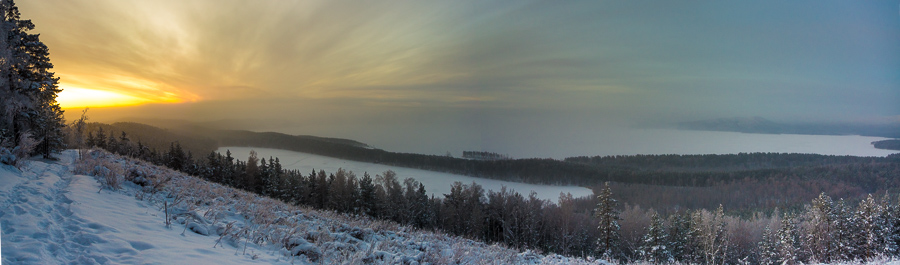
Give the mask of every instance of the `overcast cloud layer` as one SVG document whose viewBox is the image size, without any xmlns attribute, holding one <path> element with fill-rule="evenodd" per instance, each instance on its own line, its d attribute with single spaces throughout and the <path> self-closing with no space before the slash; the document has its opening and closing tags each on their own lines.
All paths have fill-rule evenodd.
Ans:
<svg viewBox="0 0 900 265">
<path fill-rule="evenodd" d="M 376 1 L 70 0 L 66 1 L 32 0 L 18 2 L 24 17 L 33 19 L 49 48 L 63 87 L 111 91 L 149 102 L 186 102 L 190 104 L 118 109 L 109 113 L 145 116 L 178 114 L 178 118 L 200 120 L 247 118 L 338 120 L 351 123 L 367 119 L 407 117 L 411 120 L 445 120 L 465 123 L 484 114 L 504 118 L 505 112 L 602 118 L 633 117 L 648 120 L 693 119 L 759 115 L 770 119 L 836 121 L 896 118 L 900 113 L 900 15 L 897 1 L 478 1 Z"/>
</svg>

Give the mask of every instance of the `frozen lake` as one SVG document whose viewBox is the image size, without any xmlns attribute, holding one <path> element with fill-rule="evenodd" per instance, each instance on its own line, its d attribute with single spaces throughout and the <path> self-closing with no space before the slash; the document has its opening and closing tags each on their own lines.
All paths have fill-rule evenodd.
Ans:
<svg viewBox="0 0 900 265">
<path fill-rule="evenodd" d="M 387 151 L 439 155 L 449 152 L 459 158 L 463 151 L 486 151 L 509 155 L 514 158 L 549 158 L 560 159 L 576 156 L 655 154 L 729 154 L 757 152 L 794 153 L 808 153 L 830 155 L 875 156 L 883 157 L 899 151 L 880 150 L 873 147 L 871 142 L 889 138 L 852 135 L 822 135 L 766 134 L 713 131 L 700 131 L 669 129 L 645 129 L 599 124 L 595 125 L 561 121 L 545 121 L 525 124 L 508 121 L 498 121 L 490 126 L 476 126 L 469 128 L 444 124 L 430 125 L 389 125 L 371 124 L 363 129 L 351 128 L 335 131 L 318 131 L 305 128 L 276 130 L 293 134 L 321 135 L 353 139 Z"/>
<path fill-rule="evenodd" d="M 230 150 L 233 157 L 246 162 L 251 150 L 255 150 L 260 158 L 278 157 L 283 168 L 290 169 L 297 169 L 307 175 L 313 170 L 324 170 L 329 173 L 334 173 L 340 168 L 354 172 L 359 179 L 366 171 L 374 178 L 377 173 L 379 175 L 388 170 L 393 170 L 401 182 L 405 179 L 411 177 L 424 184 L 427 191 L 437 197 L 450 193 L 450 186 L 457 181 L 467 184 L 475 182 L 482 186 L 485 191 L 491 190 L 498 191 L 504 186 L 526 196 L 534 190 L 540 198 L 549 200 L 556 203 L 561 193 L 570 193 L 575 197 L 591 196 L 593 192 L 589 189 L 575 186 L 564 186 L 538 185 L 478 178 L 446 173 L 392 166 L 386 165 L 345 160 L 305 153 L 276 149 L 249 147 L 223 147 L 216 150 L 220 153 L 224 154 L 226 150 Z"/>
<path fill-rule="evenodd" d="M 800 153 L 864 156 L 884 156 L 897 152 L 873 148 L 871 142 L 888 138 L 850 135 L 837 136 L 831 135 L 756 134 L 731 132 L 654 129 L 605 129 L 583 134 L 581 130 L 562 131 L 555 137 L 543 137 L 541 141 L 533 140 L 540 137 L 527 132 L 506 137 L 490 137 L 493 141 L 468 141 L 451 137 L 437 142 L 445 144 L 438 148 L 436 141 L 411 137 L 389 137 L 401 141 L 405 139 L 405 144 L 393 144 L 389 142 L 365 142 L 389 151 L 410 152 L 443 155 L 439 150 L 449 151 L 458 158 L 463 150 L 482 150 L 508 154 L 515 158 L 548 157 L 559 159 L 572 156 L 655 154 L 728 154 L 757 152 Z M 307 174 L 314 169 L 332 173 L 341 168 L 352 171 L 360 178 L 365 171 L 374 176 L 388 170 L 394 170 L 401 180 L 411 177 L 423 183 L 428 191 L 438 197 L 449 192 L 451 184 L 458 181 L 468 184 L 476 181 L 486 189 L 498 191 L 503 185 L 526 196 L 532 189 L 541 198 L 557 202 L 560 192 L 571 193 L 576 197 L 592 195 L 592 191 L 584 187 L 539 185 L 476 178 L 446 173 L 345 160 L 278 149 L 239 147 L 224 147 L 217 150 L 222 154 L 228 148 L 236 159 L 246 160 L 251 150 L 256 150 L 260 157 L 278 157 L 285 168 L 298 169 Z M 426 143 L 409 148 L 411 143 Z M 445 149 L 446 145 L 454 147 L 449 150 Z"/>
</svg>

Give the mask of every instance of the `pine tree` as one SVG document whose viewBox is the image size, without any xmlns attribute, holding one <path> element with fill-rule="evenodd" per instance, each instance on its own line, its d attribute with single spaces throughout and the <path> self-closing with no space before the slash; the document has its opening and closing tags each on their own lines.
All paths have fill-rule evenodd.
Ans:
<svg viewBox="0 0 900 265">
<path fill-rule="evenodd" d="M 770 265 L 777 264 L 778 260 L 778 254 L 775 247 L 775 237 L 772 232 L 768 224 L 765 228 L 761 241 L 758 244 L 758 250 L 759 258 L 758 263 L 762 265 Z"/>
<path fill-rule="evenodd" d="M 856 258 L 857 246 L 857 235 L 859 232 L 857 229 L 858 222 L 853 210 L 847 205 L 843 199 L 839 199 L 837 203 L 834 204 L 834 212 L 835 218 L 833 221 L 833 231 L 832 235 L 836 247 L 833 253 L 832 258 L 836 260 L 852 260 Z"/>
<path fill-rule="evenodd" d="M 95 139 L 96 139 L 96 146 L 102 149 L 107 149 L 107 144 L 106 133 L 105 135 L 102 125 L 99 129 Z"/>
<path fill-rule="evenodd" d="M 424 184 L 417 182 L 418 186 L 415 190 L 414 194 L 411 199 L 412 201 L 411 206 L 414 210 L 413 223 L 416 227 L 421 228 L 428 226 L 431 222 L 432 215 L 429 209 L 429 199 L 425 189 Z"/>
<path fill-rule="evenodd" d="M 7 137 L 11 139 L 0 139 L 0 143 L 9 142 L 17 146 L 22 135 L 30 135 L 39 143 L 31 154 L 41 154 L 46 157 L 65 148 L 63 140 L 63 129 L 65 125 L 63 118 L 63 112 L 56 101 L 57 94 L 61 91 L 58 87 L 58 80 L 50 70 L 54 67 L 49 60 L 49 48 L 39 40 L 39 34 L 28 34 L 36 26 L 29 20 L 23 20 L 13 0 L 1 0 L 0 5 L 0 41 L 0 101 L 0 137 Z"/>
<path fill-rule="evenodd" d="M 782 221 L 780 229 L 775 234 L 775 243 L 774 247 L 780 264 L 797 264 L 801 261 L 799 244 L 798 235 L 794 221 L 794 218 L 787 216 Z"/>
<path fill-rule="evenodd" d="M 669 249 L 675 261 L 682 262 L 687 262 L 691 260 L 691 251 L 693 248 L 691 245 L 692 240 L 691 235 L 691 229 L 688 214 L 672 214 L 669 218 L 670 227 L 669 230 L 670 242 Z"/>
<path fill-rule="evenodd" d="M 604 187 L 601 192 L 597 197 L 598 202 L 595 214 L 599 222 L 598 227 L 599 232 L 597 241 L 598 247 L 598 252 L 600 256 L 608 259 L 613 258 L 617 258 L 616 247 L 619 243 L 619 231 L 620 227 L 618 222 L 619 218 L 619 213 L 617 209 L 617 200 L 613 198 L 609 182 L 606 182 Z"/>
<path fill-rule="evenodd" d="M 647 232 L 643 237 L 640 251 L 644 260 L 654 264 L 663 263 L 670 263 L 675 261 L 668 247 L 669 245 L 669 238 L 662 219 L 658 214 L 654 212 L 651 217 L 651 225 L 647 228 Z"/>
<path fill-rule="evenodd" d="M 86 140 L 86 146 L 90 148 L 97 146 L 97 140 L 94 136 L 92 132 L 89 132 L 87 137 Z"/>
<path fill-rule="evenodd" d="M 859 236 L 858 240 L 860 249 L 859 248 L 859 253 L 864 260 L 869 260 L 877 255 L 879 251 L 878 247 L 881 240 L 881 224 L 879 223 L 879 219 L 882 213 L 882 210 L 879 204 L 877 204 L 870 193 L 867 198 L 861 201 L 857 209 L 856 215 L 856 219 L 858 226 Z"/>
<path fill-rule="evenodd" d="M 819 262 L 830 262 L 832 258 L 832 253 L 836 248 L 835 240 L 833 238 L 834 228 L 833 228 L 836 217 L 834 212 L 832 199 L 823 192 L 810 204 L 807 213 L 808 230 L 806 234 L 805 241 L 806 248 L 811 256 L 810 259 Z"/>
<path fill-rule="evenodd" d="M 377 204 L 376 199 L 375 186 L 372 178 L 368 173 L 364 173 L 363 178 L 359 180 L 360 200 L 360 211 L 364 214 L 371 216 L 375 216 L 377 210 L 376 206 Z"/>
<path fill-rule="evenodd" d="M 884 254 L 891 256 L 900 256 L 900 206 L 896 202 L 900 201 L 900 197 L 897 197 L 898 201 L 891 200 L 887 193 L 882 200 L 883 214 L 883 223 L 882 234 L 885 236 L 882 250 Z"/>
<path fill-rule="evenodd" d="M 259 178 L 259 174 L 260 170 L 258 165 L 259 159 L 256 150 L 251 150 L 248 158 L 246 164 L 244 179 L 241 184 L 241 187 L 248 190 L 254 190 L 257 185 Z"/>
</svg>

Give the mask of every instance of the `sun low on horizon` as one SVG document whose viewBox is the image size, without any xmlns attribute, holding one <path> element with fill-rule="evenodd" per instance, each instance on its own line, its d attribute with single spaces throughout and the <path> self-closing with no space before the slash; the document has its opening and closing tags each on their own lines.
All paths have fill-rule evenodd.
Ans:
<svg viewBox="0 0 900 265">
<path fill-rule="evenodd" d="M 62 89 L 57 98 L 57 101 L 62 109 L 67 109 L 93 107 L 112 107 L 131 106 L 151 102 L 148 100 L 144 99 L 109 91 L 71 87 L 63 85 L 59 87 Z"/>
</svg>

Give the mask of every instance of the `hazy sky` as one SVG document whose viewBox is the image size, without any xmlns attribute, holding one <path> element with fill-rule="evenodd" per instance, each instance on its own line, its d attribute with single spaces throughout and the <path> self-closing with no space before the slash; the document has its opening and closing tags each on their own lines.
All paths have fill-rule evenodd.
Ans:
<svg viewBox="0 0 900 265">
<path fill-rule="evenodd" d="M 504 119 L 506 113 L 541 116 L 609 118 L 626 117 L 655 120 L 756 116 L 785 120 L 855 120 L 900 119 L 900 1 L 481 1 L 353 1 L 99 0 L 19 0 L 22 16 L 32 19 L 49 49 L 64 91 L 60 98 L 63 107 L 72 107 L 169 103 L 127 108 L 94 108 L 95 116 L 113 113 L 139 116 L 172 115 L 180 119 L 212 120 L 228 118 L 301 119 L 347 123 L 367 119 L 470 122 L 488 116 Z"/>
</svg>

